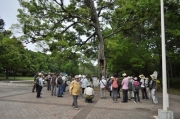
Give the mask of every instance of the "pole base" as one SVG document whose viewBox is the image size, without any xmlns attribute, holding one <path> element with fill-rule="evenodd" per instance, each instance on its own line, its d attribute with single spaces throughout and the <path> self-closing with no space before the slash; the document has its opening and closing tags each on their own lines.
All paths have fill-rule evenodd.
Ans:
<svg viewBox="0 0 180 119">
<path fill-rule="evenodd" d="M 158 115 L 159 119 L 174 119 L 174 116 L 172 111 L 167 111 L 160 109 L 158 109 Z"/>
</svg>

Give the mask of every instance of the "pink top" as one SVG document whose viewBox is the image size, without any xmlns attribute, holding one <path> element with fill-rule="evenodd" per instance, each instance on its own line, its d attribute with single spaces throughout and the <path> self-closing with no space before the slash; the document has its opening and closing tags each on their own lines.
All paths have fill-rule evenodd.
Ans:
<svg viewBox="0 0 180 119">
<path fill-rule="evenodd" d="M 122 89 L 128 89 L 128 78 L 125 78 L 123 79 L 121 85 L 122 83 Z"/>
</svg>

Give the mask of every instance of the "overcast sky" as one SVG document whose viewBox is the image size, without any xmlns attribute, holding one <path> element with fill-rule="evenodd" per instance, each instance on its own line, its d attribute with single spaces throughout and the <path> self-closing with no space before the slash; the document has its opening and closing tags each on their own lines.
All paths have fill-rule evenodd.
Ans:
<svg viewBox="0 0 180 119">
<path fill-rule="evenodd" d="M 4 20 L 5 24 L 5 29 L 8 30 L 10 28 L 12 24 L 18 23 L 16 15 L 18 14 L 17 9 L 21 7 L 20 6 L 18 0 L 0 0 L 0 18 Z M 25 45 L 27 48 L 28 49 L 33 51 L 37 51 L 38 48 L 35 47 L 35 44 L 29 43 L 30 44 L 25 44 Z"/>
<path fill-rule="evenodd" d="M 20 8 L 19 1 L 17 0 L 0 0 L 0 18 L 4 20 L 5 24 L 5 29 L 8 30 L 11 26 L 13 24 L 18 23 L 17 18 L 18 17 L 16 17 L 18 13 L 17 9 Z M 34 45 L 36 44 L 28 43 L 30 44 L 25 44 L 28 49 L 33 51 L 37 51 L 39 49 Z M 69 4 L 69 0 L 65 0 L 64 2 L 66 3 L 64 3 L 65 5 Z"/>
</svg>

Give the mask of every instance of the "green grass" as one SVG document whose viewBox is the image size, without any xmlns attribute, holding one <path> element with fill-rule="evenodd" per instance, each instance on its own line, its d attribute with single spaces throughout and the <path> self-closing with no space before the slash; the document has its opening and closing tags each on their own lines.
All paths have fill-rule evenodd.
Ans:
<svg viewBox="0 0 180 119">
<path fill-rule="evenodd" d="M 14 77 L 8 77 L 8 79 L 5 78 L 7 77 L 0 77 L 0 80 L 8 81 L 12 81 L 25 80 L 33 80 L 35 78 L 31 77 L 15 77 L 15 80 Z"/>
</svg>

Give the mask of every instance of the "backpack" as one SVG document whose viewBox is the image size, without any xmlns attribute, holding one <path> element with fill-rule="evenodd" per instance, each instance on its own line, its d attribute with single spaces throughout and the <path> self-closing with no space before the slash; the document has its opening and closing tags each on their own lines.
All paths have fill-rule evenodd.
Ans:
<svg viewBox="0 0 180 119">
<path fill-rule="evenodd" d="M 139 89 L 139 85 L 135 85 L 134 88 L 135 86 L 135 91 L 138 91 Z"/>
<path fill-rule="evenodd" d="M 114 88 L 118 88 L 118 79 L 116 78 L 115 77 L 112 83 L 112 87 Z"/>
<path fill-rule="evenodd" d="M 153 88 L 154 82 L 152 79 L 151 82 L 149 84 L 149 89 L 151 90 Z"/>
<path fill-rule="evenodd" d="M 139 82 L 135 81 L 134 84 L 134 90 L 137 91 L 138 91 L 140 87 Z"/>
<path fill-rule="evenodd" d="M 40 84 L 39 77 L 35 78 L 35 83 L 39 85 Z"/>
<path fill-rule="evenodd" d="M 57 83 L 60 84 L 64 83 L 63 82 L 62 77 L 58 77 Z"/>
</svg>

